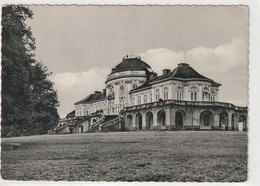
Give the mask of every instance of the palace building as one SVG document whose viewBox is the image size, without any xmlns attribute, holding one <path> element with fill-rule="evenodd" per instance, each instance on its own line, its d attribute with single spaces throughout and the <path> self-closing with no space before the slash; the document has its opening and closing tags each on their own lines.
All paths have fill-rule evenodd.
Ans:
<svg viewBox="0 0 260 186">
<path fill-rule="evenodd" d="M 56 133 L 81 133 L 86 132 L 109 131 L 154 130 L 247 130 L 247 107 L 239 107 L 229 103 L 220 102 L 219 99 L 220 84 L 200 74 L 187 63 L 180 63 L 175 69 L 164 69 L 161 75 L 157 75 L 146 62 L 142 61 L 139 56 L 126 56 L 118 65 L 113 68 L 105 81 L 105 88 L 101 91 L 96 91 L 85 98 L 75 103 L 75 110 L 68 114 L 66 118 L 60 119 L 59 123 L 55 130 Z"/>
</svg>

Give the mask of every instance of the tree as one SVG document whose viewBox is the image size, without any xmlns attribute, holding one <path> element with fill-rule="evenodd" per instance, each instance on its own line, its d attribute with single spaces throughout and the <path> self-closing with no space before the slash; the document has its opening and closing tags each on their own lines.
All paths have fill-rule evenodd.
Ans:
<svg viewBox="0 0 260 186">
<path fill-rule="evenodd" d="M 25 19 L 32 19 L 33 14 L 31 10 L 26 7 L 14 5 L 3 7 L 2 12 L 2 93 L 1 91 L 2 99 L 2 116 L 1 129 L 2 136 L 17 136 L 25 134 L 25 133 L 30 134 L 39 119 L 40 116 L 44 116 L 49 118 L 49 123 L 44 126 L 44 130 L 48 129 L 49 125 L 57 120 L 58 116 L 56 107 L 58 106 L 57 95 L 53 89 L 52 84 L 48 79 L 49 73 L 47 73 L 47 67 L 45 67 L 34 59 L 35 44 L 35 40 L 32 36 L 31 28 L 25 24 Z M 47 111 L 38 108 L 36 108 L 42 104 L 48 105 L 43 108 L 51 110 Z M 47 103 L 45 99 L 51 99 L 51 101 Z M 51 116 L 53 120 L 50 121 Z"/>
</svg>

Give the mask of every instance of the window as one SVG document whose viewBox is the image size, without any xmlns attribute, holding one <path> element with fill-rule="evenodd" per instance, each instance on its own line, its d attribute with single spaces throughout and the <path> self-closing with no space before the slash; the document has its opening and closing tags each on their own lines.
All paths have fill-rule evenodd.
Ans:
<svg viewBox="0 0 260 186">
<path fill-rule="evenodd" d="M 191 92 L 191 101 L 196 101 L 197 99 L 197 92 Z"/>
<path fill-rule="evenodd" d="M 156 101 L 159 101 L 159 94 L 156 94 Z"/>
<path fill-rule="evenodd" d="M 212 103 L 213 102 L 215 102 L 215 97 L 213 95 L 211 98 Z"/>
<path fill-rule="evenodd" d="M 208 93 L 207 92 L 203 92 L 203 95 L 202 98 L 204 102 L 207 98 L 208 96 Z"/>
<path fill-rule="evenodd" d="M 134 84 L 133 87 L 133 89 L 137 88 L 137 84 Z"/>
<path fill-rule="evenodd" d="M 149 99 L 150 97 L 150 104 L 152 101 L 152 95 L 151 93 Z"/>
<path fill-rule="evenodd" d="M 156 96 L 155 94 L 155 101 L 159 101 L 160 97 L 159 94 L 160 96 L 160 91 L 161 90 L 157 89 L 155 91 Z"/>
<path fill-rule="evenodd" d="M 144 95 L 144 103 L 147 103 L 147 95 Z"/>
<path fill-rule="evenodd" d="M 168 92 L 164 92 L 164 100 L 167 100 L 168 98 Z"/>
<path fill-rule="evenodd" d="M 135 98 L 133 98 L 131 99 L 132 105 L 135 105 Z"/>
<path fill-rule="evenodd" d="M 122 84 L 120 87 L 121 92 L 122 91 L 124 90 L 124 86 Z"/>
<path fill-rule="evenodd" d="M 177 100 L 182 100 L 182 92 L 177 92 Z"/>
<path fill-rule="evenodd" d="M 139 106 L 141 103 L 141 98 L 140 95 L 137 99 L 137 102 Z"/>
</svg>

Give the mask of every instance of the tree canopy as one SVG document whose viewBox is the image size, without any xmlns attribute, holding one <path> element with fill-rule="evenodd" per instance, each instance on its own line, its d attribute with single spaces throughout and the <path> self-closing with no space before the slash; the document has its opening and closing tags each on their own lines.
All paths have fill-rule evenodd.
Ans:
<svg viewBox="0 0 260 186">
<path fill-rule="evenodd" d="M 29 8 L 18 5 L 10 5 L 2 8 L 2 93 L 2 116 L 1 129 L 2 137 L 9 136 L 16 136 L 25 135 L 46 133 L 50 128 L 56 124 L 59 118 L 57 110 L 59 103 L 57 99 L 57 93 L 53 88 L 53 83 L 48 78 L 51 73 L 49 73 L 47 67 L 43 64 L 35 60 L 34 56 L 35 46 L 35 39 L 32 35 L 31 28 L 24 23 L 28 19 L 32 19 L 33 13 Z"/>
</svg>

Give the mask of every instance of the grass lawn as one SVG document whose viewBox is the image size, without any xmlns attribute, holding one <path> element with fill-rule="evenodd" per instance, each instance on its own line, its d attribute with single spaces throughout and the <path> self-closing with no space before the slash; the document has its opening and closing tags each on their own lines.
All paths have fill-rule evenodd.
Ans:
<svg viewBox="0 0 260 186">
<path fill-rule="evenodd" d="M 184 181 L 235 182 L 239 182 L 247 180 L 247 132 L 219 131 L 143 131 L 141 132 L 88 133 L 84 134 L 58 135 L 49 135 L 9 138 L 2 139 L 2 143 L 1 164 L 2 168 L 1 173 L 3 179 L 12 180 L 45 180 L 92 181 Z M 18 148 L 11 148 L 15 145 Z"/>
</svg>

